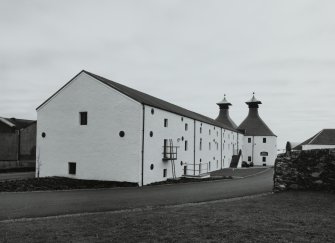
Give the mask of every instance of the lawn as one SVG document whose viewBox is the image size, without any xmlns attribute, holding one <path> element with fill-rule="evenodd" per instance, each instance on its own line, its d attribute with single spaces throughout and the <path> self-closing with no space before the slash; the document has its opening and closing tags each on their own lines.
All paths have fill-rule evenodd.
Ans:
<svg viewBox="0 0 335 243">
<path fill-rule="evenodd" d="M 141 211 L 97 214 L 81 216 L 47 219 L 28 221 L 0 223 L 0 241 L 7 242 L 160 242 L 288 242 L 335 242 L 335 195 L 323 192 L 305 192 L 293 191 L 237 201 L 211 203 L 191 206 L 159 208 Z"/>
</svg>

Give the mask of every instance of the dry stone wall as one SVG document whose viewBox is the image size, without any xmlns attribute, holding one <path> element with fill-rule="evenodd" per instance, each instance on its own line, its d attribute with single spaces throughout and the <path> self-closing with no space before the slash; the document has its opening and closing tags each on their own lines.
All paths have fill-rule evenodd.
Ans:
<svg viewBox="0 0 335 243">
<path fill-rule="evenodd" d="M 277 192 L 289 190 L 326 190 L 335 192 L 335 149 L 324 149 L 322 150 L 310 150 L 298 152 L 293 152 L 288 155 L 284 154 L 278 155 L 275 163 L 274 182 L 274 192 Z"/>
</svg>

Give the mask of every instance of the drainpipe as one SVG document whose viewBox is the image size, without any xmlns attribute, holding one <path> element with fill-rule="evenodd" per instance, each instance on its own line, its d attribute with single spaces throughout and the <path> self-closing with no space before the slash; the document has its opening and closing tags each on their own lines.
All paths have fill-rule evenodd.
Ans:
<svg viewBox="0 0 335 243">
<path fill-rule="evenodd" d="M 193 173 L 195 177 L 195 168 L 196 154 L 196 122 L 194 119 L 194 162 Z"/>
<path fill-rule="evenodd" d="M 223 157 L 222 159 L 223 155 L 222 144 L 222 127 L 221 129 L 221 134 L 220 132 L 221 142 L 220 146 L 221 154 L 221 158 L 220 162 L 221 166 L 221 171 L 223 169 L 223 165 L 222 161 Z"/>
<path fill-rule="evenodd" d="M 20 160 L 21 146 L 20 148 L 21 142 L 21 129 L 19 129 L 17 130 L 18 136 L 18 142 L 17 157 L 17 164 L 20 165 Z"/>
<path fill-rule="evenodd" d="M 254 136 L 252 136 L 252 162 L 255 166 L 254 159 Z"/>
<path fill-rule="evenodd" d="M 142 158 L 141 165 L 141 186 L 143 186 L 144 182 L 144 137 L 145 133 L 144 135 L 145 125 L 145 107 L 146 106 L 142 105 L 142 110 L 143 114 L 142 119 L 143 117 L 142 122 L 142 145 L 141 154 Z"/>
</svg>

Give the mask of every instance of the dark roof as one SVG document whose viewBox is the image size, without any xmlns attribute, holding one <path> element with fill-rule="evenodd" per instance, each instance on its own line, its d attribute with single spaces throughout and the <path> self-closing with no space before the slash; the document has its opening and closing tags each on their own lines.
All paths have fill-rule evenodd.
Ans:
<svg viewBox="0 0 335 243">
<path fill-rule="evenodd" d="M 187 117 L 213 125 L 238 132 L 238 131 L 230 128 L 225 125 L 210 118 L 194 112 L 188 110 L 181 107 L 165 101 L 152 96 L 137 90 L 128 87 L 121 84 L 105 78 L 89 72 L 84 70 L 83 70 L 72 79 L 53 95 L 38 107 L 36 108 L 38 109 L 47 102 L 53 97 L 69 83 L 74 79 L 81 73 L 83 72 L 94 78 L 99 81 L 111 87 L 129 97 L 137 101 L 142 104 L 148 105 L 154 107 L 174 113 L 183 116 Z"/>
<path fill-rule="evenodd" d="M 8 122 L 10 122 L 6 124 L 10 125 L 8 124 L 12 124 L 14 125 L 16 129 L 21 129 L 26 127 L 35 122 L 37 121 L 35 120 L 18 119 L 16 118 L 1 118 L 7 121 Z"/>
<path fill-rule="evenodd" d="M 303 145 L 335 145 L 335 129 L 323 129 L 312 137 L 308 139 L 294 148 L 294 149 L 301 150 Z"/>
<path fill-rule="evenodd" d="M 271 130 L 260 117 L 256 111 L 249 111 L 249 113 L 247 117 L 240 125 L 237 129 L 240 130 L 244 130 L 246 136 L 276 136 Z"/>
<path fill-rule="evenodd" d="M 250 104 L 254 104 L 252 103 L 257 104 L 262 104 L 262 102 L 258 100 L 255 96 L 255 94 L 254 92 L 252 98 L 248 101 L 245 103 L 249 105 Z"/>
</svg>

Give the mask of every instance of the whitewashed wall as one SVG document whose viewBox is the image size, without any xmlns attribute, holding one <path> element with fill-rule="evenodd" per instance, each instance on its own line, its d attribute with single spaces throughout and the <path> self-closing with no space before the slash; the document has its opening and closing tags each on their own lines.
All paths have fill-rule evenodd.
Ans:
<svg viewBox="0 0 335 243">
<path fill-rule="evenodd" d="M 85 73 L 81 73 L 67 86 L 37 111 L 38 124 L 37 129 L 37 156 L 40 162 L 40 176 L 61 176 L 85 179 L 110 180 L 119 181 L 140 182 L 141 161 L 142 105 L 91 77 Z M 79 125 L 79 114 L 83 111 L 88 111 L 88 125 Z M 68 175 L 68 162 L 76 162 L 76 175 Z M 119 136 L 120 131 L 126 132 L 124 137 Z M 46 132 L 46 138 L 41 137 L 42 132 Z"/>
<path fill-rule="evenodd" d="M 204 123 L 205 122 L 196 121 L 195 130 L 195 139 L 196 137 L 195 148 L 196 151 L 195 156 L 195 160 L 196 170 L 199 174 L 199 167 L 201 167 L 200 173 L 206 173 L 208 168 L 208 171 L 213 171 L 221 169 L 221 148 L 220 150 L 221 143 L 221 139 L 220 134 L 222 129 L 219 127 Z M 200 140 L 202 144 L 202 146 L 200 150 Z"/>
<path fill-rule="evenodd" d="M 243 161 L 250 163 L 248 159 L 249 156 L 251 156 L 251 159 L 255 166 L 261 166 L 265 163 L 268 167 L 274 165 L 275 160 L 277 156 L 277 137 L 273 136 L 245 136 L 244 138 L 243 153 Z M 268 152 L 268 156 L 261 156 L 260 152 Z M 266 157 L 266 162 L 263 162 L 261 158 Z M 248 138 L 251 138 L 251 143 L 248 143 Z M 263 143 L 263 138 L 266 138 L 266 143 Z"/>
<path fill-rule="evenodd" d="M 202 122 L 198 121 L 153 107 L 145 105 L 145 125 L 144 148 L 144 185 L 154 182 L 162 181 L 172 177 L 172 166 L 171 161 L 163 161 L 163 153 L 164 139 L 172 139 L 174 145 L 179 146 L 178 151 L 178 159 L 174 161 L 175 165 L 176 176 L 181 177 L 184 173 L 184 166 L 187 166 L 187 175 L 199 175 L 199 173 L 205 173 L 229 167 L 233 153 L 233 148 L 238 149 L 237 134 L 238 133 Z M 224 165 L 221 159 L 221 132 L 222 134 L 222 142 L 225 142 L 225 146 L 223 146 L 222 156 L 225 156 Z M 242 148 L 243 140 L 243 135 L 239 134 L 240 149 Z M 164 128 L 164 119 L 168 119 L 168 126 Z M 165 168 L 167 171 L 167 177 L 162 176 Z M 185 152 L 185 140 L 188 144 L 188 148 Z M 189 124 L 186 132 L 185 128 L 185 124 Z M 202 141 L 202 146 L 200 150 L 200 138 Z"/>
<path fill-rule="evenodd" d="M 187 166 L 189 170 L 193 168 L 194 152 L 194 132 L 194 120 L 189 118 L 149 106 L 145 106 L 145 116 L 144 157 L 144 185 L 154 182 L 165 180 L 172 177 L 172 170 L 171 161 L 162 161 L 163 153 L 164 139 L 173 139 L 173 146 L 179 146 L 178 150 L 177 159 L 174 161 L 175 165 L 176 176 L 181 177 L 184 173 L 184 166 Z M 168 123 L 167 127 L 164 127 L 164 119 L 167 119 Z M 163 177 L 163 170 L 167 169 L 167 176 Z M 188 144 L 188 148 L 185 152 L 185 140 Z M 186 132 L 185 128 L 185 124 L 187 124 L 188 128 Z M 149 168 L 153 164 L 153 169 Z M 152 131 L 152 137 L 150 135 Z"/>
<path fill-rule="evenodd" d="M 302 150 L 306 150 L 319 149 L 326 149 L 335 148 L 335 145 L 320 145 L 306 144 L 308 145 L 303 145 L 302 148 Z"/>
</svg>

